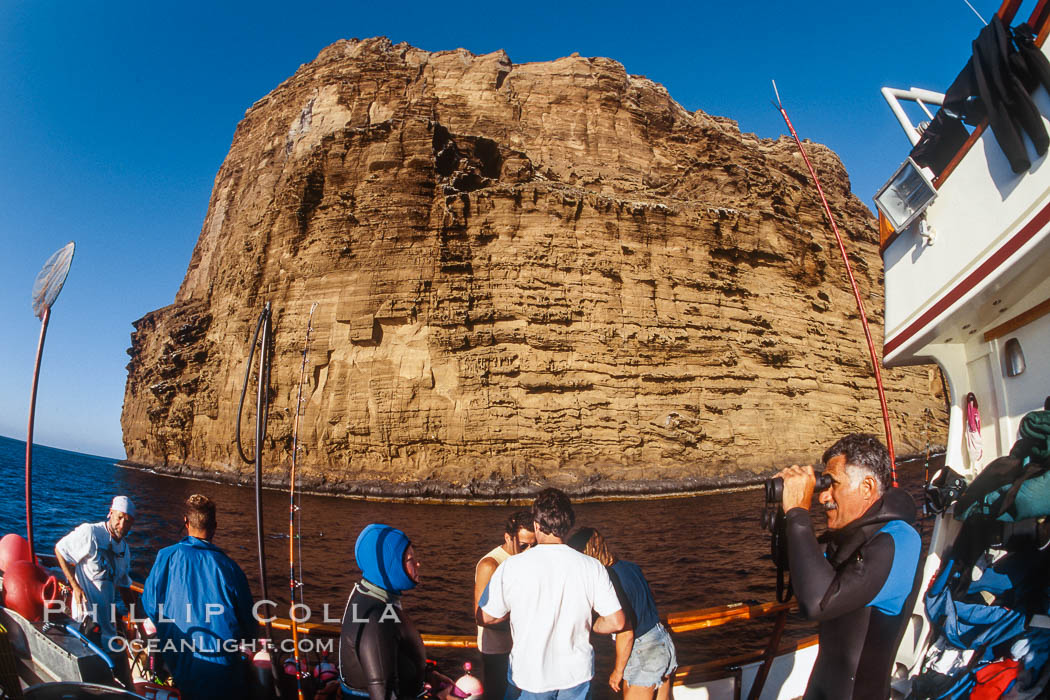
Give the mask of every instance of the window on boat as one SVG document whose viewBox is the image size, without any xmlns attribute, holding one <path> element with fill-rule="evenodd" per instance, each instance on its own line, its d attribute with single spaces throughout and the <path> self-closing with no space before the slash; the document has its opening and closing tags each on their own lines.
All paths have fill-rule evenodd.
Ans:
<svg viewBox="0 0 1050 700">
<path fill-rule="evenodd" d="M 1026 368 L 1024 354 L 1019 341 L 1017 338 L 1011 338 L 1005 343 L 1004 350 L 1004 372 L 1007 377 L 1014 377 L 1023 373 Z"/>
</svg>

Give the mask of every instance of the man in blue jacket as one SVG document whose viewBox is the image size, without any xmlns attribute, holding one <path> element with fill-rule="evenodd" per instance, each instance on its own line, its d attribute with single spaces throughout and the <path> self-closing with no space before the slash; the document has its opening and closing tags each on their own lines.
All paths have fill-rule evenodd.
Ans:
<svg viewBox="0 0 1050 700">
<path fill-rule="evenodd" d="M 184 700 L 230 698 L 231 693 L 247 686 L 247 668 L 240 657 L 239 642 L 255 639 L 258 626 L 253 615 L 253 602 L 246 576 L 237 564 L 210 541 L 216 531 L 216 506 L 208 497 L 196 494 L 189 497 L 185 504 L 185 525 L 189 535 L 176 544 L 161 550 L 145 583 L 142 598 L 143 610 L 157 627 L 159 650 Z"/>
<path fill-rule="evenodd" d="M 917 593 L 916 574 L 922 543 L 913 525 L 916 505 L 908 493 L 893 486 L 887 449 L 872 435 L 850 434 L 825 451 L 822 461 L 833 485 L 819 495 L 819 503 L 827 519 L 827 532 L 817 541 L 809 513 L 815 482 L 813 468 L 794 466 L 779 473 L 784 480 L 782 503 L 786 516 L 786 532 L 792 585 L 804 617 L 819 622 L 819 650 L 804 697 L 808 700 L 888 699 L 892 665 Z"/>
</svg>

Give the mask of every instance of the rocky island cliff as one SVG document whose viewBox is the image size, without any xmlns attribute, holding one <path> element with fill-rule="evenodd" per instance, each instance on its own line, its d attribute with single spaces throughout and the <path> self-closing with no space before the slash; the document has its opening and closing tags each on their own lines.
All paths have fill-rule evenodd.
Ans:
<svg viewBox="0 0 1050 700">
<path fill-rule="evenodd" d="M 817 458 L 830 441 L 848 431 L 882 432 L 879 406 L 857 311 L 823 213 L 793 141 L 742 134 L 733 120 L 682 109 L 663 87 L 606 58 L 572 57 L 515 66 L 505 53 L 430 52 L 376 38 L 336 42 L 247 110 L 216 180 L 202 231 L 174 303 L 135 321 L 122 421 L 128 462 L 162 471 L 239 480 L 250 468 L 236 455 L 234 425 L 251 335 L 264 302 L 275 309 L 270 424 L 263 451 L 268 481 L 286 482 L 306 320 L 316 301 L 300 429 L 300 463 L 308 488 L 339 492 L 508 496 L 549 482 L 579 493 L 686 489 L 743 480 L 777 466 Z M 843 165 L 828 147 L 806 143 L 851 252 L 877 344 L 881 347 L 882 275 L 876 221 L 851 191 Z M 898 454 L 925 446 L 924 409 L 933 410 L 932 439 L 943 444 L 946 426 L 937 370 L 925 367 L 884 371 Z"/>
</svg>

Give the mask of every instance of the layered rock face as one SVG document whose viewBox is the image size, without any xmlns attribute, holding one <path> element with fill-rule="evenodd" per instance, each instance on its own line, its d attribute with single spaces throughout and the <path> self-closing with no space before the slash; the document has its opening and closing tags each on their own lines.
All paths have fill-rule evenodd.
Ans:
<svg viewBox="0 0 1050 700">
<path fill-rule="evenodd" d="M 515 66 L 502 51 L 478 57 L 462 50 L 432 53 L 380 39 L 338 41 L 248 110 L 216 180 L 203 229 L 175 302 L 135 322 L 122 422 L 129 461 L 173 472 L 208 472 L 232 479 L 246 471 L 232 439 L 251 333 L 264 302 L 274 305 L 270 424 L 263 452 L 268 480 L 287 478 L 307 317 L 316 302 L 299 428 L 300 463 L 311 486 L 339 490 L 379 482 L 380 488 L 503 495 L 549 482 L 578 491 L 687 486 L 736 479 L 816 456 L 835 438 L 849 431 L 883 432 L 879 406 L 859 319 L 838 253 L 801 158 L 789 139 L 765 140 L 740 132 L 733 120 L 683 110 L 661 86 L 605 58 L 573 57 Z M 877 344 L 881 346 L 881 265 L 873 216 L 850 192 L 847 174 L 831 150 L 810 142 L 807 146 L 848 243 Z M 944 414 L 937 371 L 924 367 L 884 372 L 899 453 L 921 449 L 926 440 L 924 409 Z M 933 441 L 944 443 L 945 423 L 938 418 L 929 428 Z"/>
</svg>

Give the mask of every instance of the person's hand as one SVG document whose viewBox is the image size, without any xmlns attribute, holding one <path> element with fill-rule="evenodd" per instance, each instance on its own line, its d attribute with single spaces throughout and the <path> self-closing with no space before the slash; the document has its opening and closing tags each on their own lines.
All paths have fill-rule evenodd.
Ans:
<svg viewBox="0 0 1050 700">
<path fill-rule="evenodd" d="M 776 475 L 783 479 L 783 492 L 781 502 L 784 514 L 793 508 L 799 507 L 808 510 L 811 504 L 815 483 L 815 476 L 812 466 L 800 466 L 794 465 L 783 470 Z"/>
<path fill-rule="evenodd" d="M 618 692 L 620 691 L 623 677 L 623 672 L 621 670 L 614 669 L 609 678 L 609 685 L 613 691 Z"/>
<path fill-rule="evenodd" d="M 82 588 L 74 581 L 71 583 L 72 597 L 74 606 L 81 610 L 85 609 L 86 596 Z"/>
<path fill-rule="evenodd" d="M 448 693 L 454 685 L 454 681 L 450 678 L 431 667 L 428 671 L 426 677 L 427 681 L 437 694 L 439 698 L 447 697 Z"/>
<path fill-rule="evenodd" d="M 430 668 L 428 674 L 428 678 L 432 683 L 434 685 L 439 685 L 443 683 L 453 684 L 452 679 L 444 674 L 436 670 L 436 668 Z"/>
</svg>

